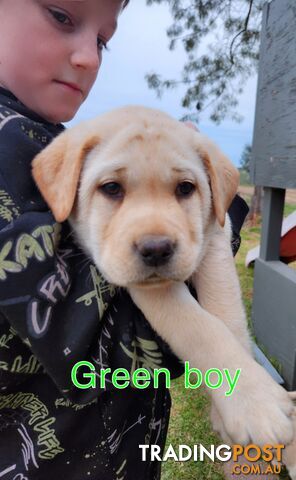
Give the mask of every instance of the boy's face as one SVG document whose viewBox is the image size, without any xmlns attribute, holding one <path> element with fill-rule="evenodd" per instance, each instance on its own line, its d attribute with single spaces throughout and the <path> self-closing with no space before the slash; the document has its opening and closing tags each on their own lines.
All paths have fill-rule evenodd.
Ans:
<svg viewBox="0 0 296 480">
<path fill-rule="evenodd" d="M 123 3 L 119 0 L 0 0 L 1 29 L 0 34 L 0 84 L 12 92 L 22 103 L 48 121 L 55 123 L 70 120 L 86 98 L 96 78 L 102 59 L 102 49 L 115 32 L 118 17 Z"/>
</svg>

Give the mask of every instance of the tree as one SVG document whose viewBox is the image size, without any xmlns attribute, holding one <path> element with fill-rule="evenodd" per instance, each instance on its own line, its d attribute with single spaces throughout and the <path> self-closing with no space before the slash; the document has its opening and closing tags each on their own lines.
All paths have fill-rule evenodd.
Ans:
<svg viewBox="0 0 296 480">
<path fill-rule="evenodd" d="M 168 3 L 174 22 L 166 31 L 169 39 L 169 49 L 172 50 L 181 42 L 188 56 L 179 79 L 164 79 L 157 73 L 151 73 L 146 75 L 148 86 L 156 91 L 157 95 L 161 96 L 166 89 L 171 89 L 181 84 L 187 88 L 181 105 L 190 111 L 183 119 L 198 121 L 200 113 L 210 109 L 210 117 L 213 122 L 220 123 L 224 118 L 229 117 L 237 121 L 241 119 L 236 109 L 239 96 L 247 79 L 256 72 L 259 55 L 259 34 L 261 25 L 262 7 L 266 0 L 146 0 L 148 6 L 154 3 Z M 205 53 L 200 53 L 201 47 Z"/>
<path fill-rule="evenodd" d="M 251 224 L 251 225 L 255 225 L 259 222 L 258 221 L 261 216 L 263 199 L 263 190 L 262 186 L 255 185 L 253 194 L 251 200 L 250 210 L 248 215 L 248 219 Z"/>
<path fill-rule="evenodd" d="M 240 161 L 240 168 L 245 171 L 250 175 L 250 171 L 251 153 L 251 145 L 247 144 L 246 144 L 243 150 Z"/>
<path fill-rule="evenodd" d="M 251 199 L 250 212 L 249 210 L 248 218 L 249 222 L 253 225 L 257 224 L 258 220 L 261 215 L 262 210 L 263 194 L 263 188 L 260 186 L 254 186 L 254 192 Z M 246 144 L 242 153 L 240 161 L 240 169 L 248 174 L 250 180 L 250 165 L 252 152 L 251 145 Z"/>
<path fill-rule="evenodd" d="M 251 152 L 251 145 L 247 144 L 246 144 L 242 152 L 240 160 L 240 164 L 239 168 L 240 174 L 240 183 L 243 185 L 249 185 L 250 183 L 250 172 Z"/>
<path fill-rule="evenodd" d="M 168 3 L 174 22 L 166 32 L 169 39 L 169 49 L 173 50 L 181 42 L 188 56 L 179 79 L 163 79 L 158 73 L 151 73 L 146 75 L 148 86 L 156 91 L 157 95 L 161 96 L 165 90 L 174 88 L 182 83 L 186 88 L 185 94 L 182 100 L 182 106 L 189 110 L 188 114 L 183 116 L 183 120 L 199 121 L 199 115 L 209 109 L 210 119 L 218 124 L 227 117 L 239 121 L 242 117 L 237 113 L 238 98 L 242 91 L 247 79 L 257 71 L 259 56 L 259 42 L 263 4 L 267 0 L 146 0 L 147 6 L 156 3 Z M 258 217 L 261 213 L 262 195 L 262 187 L 255 187 L 252 199 L 249 217 L 252 223 L 256 222 Z M 246 146 L 241 158 L 241 166 L 249 171 L 251 151 L 251 146 Z M 201 48 L 205 53 L 200 53 Z"/>
</svg>

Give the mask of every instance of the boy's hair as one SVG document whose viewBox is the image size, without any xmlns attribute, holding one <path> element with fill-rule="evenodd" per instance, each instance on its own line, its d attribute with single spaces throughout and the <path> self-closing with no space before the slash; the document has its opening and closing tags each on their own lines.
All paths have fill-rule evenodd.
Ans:
<svg viewBox="0 0 296 480">
<path fill-rule="evenodd" d="M 123 9 L 128 5 L 129 1 L 130 0 L 124 0 L 123 7 L 122 6 Z"/>
</svg>

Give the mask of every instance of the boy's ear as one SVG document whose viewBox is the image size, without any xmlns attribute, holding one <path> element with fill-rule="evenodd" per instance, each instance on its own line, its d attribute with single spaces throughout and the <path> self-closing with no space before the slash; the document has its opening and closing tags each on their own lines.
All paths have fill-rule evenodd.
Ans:
<svg viewBox="0 0 296 480">
<path fill-rule="evenodd" d="M 225 222 L 225 215 L 235 195 L 236 195 L 239 184 L 239 172 L 230 161 L 219 149 L 216 145 L 207 138 L 202 135 L 197 148 L 199 155 L 203 162 L 209 177 L 212 194 L 213 204 L 215 214 L 220 225 L 223 227 Z"/>
<path fill-rule="evenodd" d="M 65 131 L 55 139 L 43 150 L 35 157 L 32 163 L 32 175 L 43 197 L 52 211 L 55 218 L 58 222 L 64 222 L 69 216 L 73 207 L 78 185 L 81 170 L 85 157 L 95 146 L 99 144 L 99 139 L 96 135 L 81 140 L 81 134 L 76 136 Z"/>
</svg>

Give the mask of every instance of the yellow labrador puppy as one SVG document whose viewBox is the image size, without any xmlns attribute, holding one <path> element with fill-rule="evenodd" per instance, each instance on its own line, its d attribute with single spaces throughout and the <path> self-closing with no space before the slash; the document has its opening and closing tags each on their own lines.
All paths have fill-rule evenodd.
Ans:
<svg viewBox="0 0 296 480">
<path fill-rule="evenodd" d="M 291 442 L 293 437 L 292 412 L 293 406 L 287 392 L 277 384 L 252 357 L 240 289 L 230 246 L 231 227 L 226 212 L 238 186 L 238 172 L 213 143 L 203 135 L 158 111 L 141 107 L 126 107 L 81 124 L 63 133 L 35 158 L 33 165 L 33 177 L 59 223 L 68 218 L 82 247 L 92 257 L 98 268 L 109 282 L 127 289 L 154 329 L 162 336 L 181 359 L 190 361 L 190 366 L 206 371 L 211 368 L 228 369 L 232 378 L 239 367 L 241 372 L 237 387 L 231 396 L 225 396 L 226 386 L 212 392 L 212 417 L 214 425 L 225 439 L 237 443 L 274 444 Z M 198 294 L 198 303 L 191 295 L 184 281 L 192 279 Z"/>
</svg>

